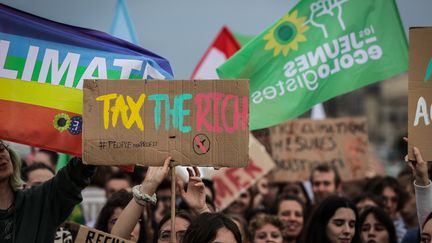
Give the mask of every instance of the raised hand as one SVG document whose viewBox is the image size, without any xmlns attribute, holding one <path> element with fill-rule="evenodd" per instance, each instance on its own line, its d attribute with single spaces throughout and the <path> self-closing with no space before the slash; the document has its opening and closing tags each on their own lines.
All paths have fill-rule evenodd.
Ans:
<svg viewBox="0 0 432 243">
<path fill-rule="evenodd" d="M 181 197 L 196 214 L 200 214 L 204 212 L 210 212 L 207 206 L 206 201 L 205 186 L 200 177 L 200 173 L 197 167 L 187 168 L 189 176 L 189 180 L 187 190 L 185 190 L 184 183 L 178 176 L 177 179 L 177 183 Z"/>
<path fill-rule="evenodd" d="M 169 165 L 172 157 L 167 157 L 169 158 L 166 158 L 162 167 L 149 167 L 146 174 L 144 181 L 142 182 L 141 191 L 149 195 L 153 195 L 156 191 L 157 188 L 163 180 L 165 178 L 166 178 L 170 170 Z"/>
<path fill-rule="evenodd" d="M 405 161 L 407 164 L 411 169 L 415 177 L 416 183 L 416 184 L 421 186 L 425 186 L 429 184 L 428 167 L 428 162 L 423 159 L 420 151 L 417 147 L 413 147 L 413 152 L 415 159 L 416 160 L 409 160 L 408 155 L 405 156 Z M 407 141 L 407 138 L 404 138 L 405 141 Z"/>
</svg>

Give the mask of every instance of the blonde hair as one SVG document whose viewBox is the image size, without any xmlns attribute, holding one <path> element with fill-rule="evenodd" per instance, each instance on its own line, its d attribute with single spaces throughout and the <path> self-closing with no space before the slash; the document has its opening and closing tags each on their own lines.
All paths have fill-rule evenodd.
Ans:
<svg viewBox="0 0 432 243">
<path fill-rule="evenodd" d="M 21 162 L 20 158 L 17 153 L 10 149 L 11 148 L 6 148 L 6 149 L 9 153 L 10 158 L 13 166 L 13 173 L 9 180 L 10 186 L 12 187 L 13 191 L 17 191 L 18 190 L 23 189 L 24 182 L 22 181 L 21 176 Z"/>
</svg>

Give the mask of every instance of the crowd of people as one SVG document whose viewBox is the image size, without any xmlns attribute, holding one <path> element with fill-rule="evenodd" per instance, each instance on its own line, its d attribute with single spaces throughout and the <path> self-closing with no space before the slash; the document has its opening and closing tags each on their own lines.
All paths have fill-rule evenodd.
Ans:
<svg viewBox="0 0 432 243">
<path fill-rule="evenodd" d="M 196 167 L 188 168 L 188 179 L 185 183 L 178 175 L 176 182 L 176 205 L 175 222 L 171 222 L 171 207 L 170 156 L 166 159 L 161 167 L 137 167 L 133 173 L 123 172 L 115 167 L 86 165 L 77 157 L 71 159 L 66 166 L 56 172 L 57 153 L 42 149 L 21 160 L 5 141 L 0 141 L 0 242 L 72 242 L 65 232 L 65 221 L 70 220 L 73 210 L 84 210 L 78 206 L 82 200 L 82 192 L 88 185 L 101 187 L 105 190 L 106 201 L 94 222 L 79 222 L 116 236 L 138 242 L 170 242 L 173 233 L 178 243 L 238 243 L 242 242 L 259 243 L 263 242 L 286 243 L 358 243 L 398 243 L 431 242 L 432 230 L 432 187 L 430 179 L 431 170 L 418 149 L 414 147 L 415 160 L 405 158 L 406 167 L 397 178 L 386 176 L 379 176 L 355 182 L 344 182 L 334 166 L 322 163 L 311 170 L 310 179 L 312 195 L 308 194 L 302 182 L 276 182 L 266 177 L 242 193 L 234 202 L 222 210 L 215 206 L 216 193 L 211 180 L 201 178 L 200 170 Z M 171 228 L 174 223 L 175 231 Z"/>
</svg>

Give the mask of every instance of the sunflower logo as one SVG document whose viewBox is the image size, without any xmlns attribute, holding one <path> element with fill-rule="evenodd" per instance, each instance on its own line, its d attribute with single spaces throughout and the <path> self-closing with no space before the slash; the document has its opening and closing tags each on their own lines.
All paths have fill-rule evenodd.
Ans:
<svg viewBox="0 0 432 243">
<path fill-rule="evenodd" d="M 270 50 L 274 49 L 273 56 L 277 56 L 281 53 L 285 56 L 287 56 L 290 50 L 298 50 L 298 43 L 306 41 L 304 34 L 308 29 L 308 27 L 305 23 L 306 17 L 297 18 L 298 12 L 294 11 L 291 15 L 287 14 L 276 24 L 274 25 L 264 37 L 263 39 L 267 41 L 267 43 L 264 48 L 266 50 Z"/>
<path fill-rule="evenodd" d="M 67 114 L 63 113 L 59 113 L 54 117 L 53 124 L 54 128 L 61 132 L 66 131 L 70 126 L 71 121 L 69 116 Z"/>
</svg>

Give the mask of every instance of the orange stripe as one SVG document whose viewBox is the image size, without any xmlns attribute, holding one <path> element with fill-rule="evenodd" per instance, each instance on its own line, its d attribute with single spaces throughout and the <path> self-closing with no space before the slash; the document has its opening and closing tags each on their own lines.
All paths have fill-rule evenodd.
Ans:
<svg viewBox="0 0 432 243">
<path fill-rule="evenodd" d="M 74 135 L 67 130 L 61 132 L 54 127 L 54 121 L 56 114 L 66 113 L 69 118 L 80 116 L 79 114 L 33 105 L 10 101 L 0 100 L 0 138 L 6 140 L 30 145 L 51 150 L 80 156 L 82 152 L 81 145 L 81 133 Z"/>
</svg>

